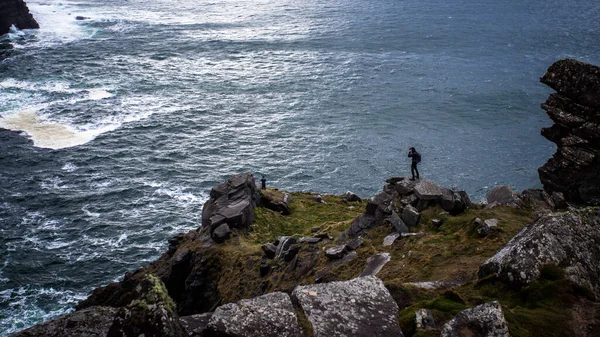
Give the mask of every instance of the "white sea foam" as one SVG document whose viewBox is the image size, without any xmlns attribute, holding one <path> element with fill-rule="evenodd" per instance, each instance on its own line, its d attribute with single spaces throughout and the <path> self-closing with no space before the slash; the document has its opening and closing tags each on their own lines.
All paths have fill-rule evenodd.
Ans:
<svg viewBox="0 0 600 337">
<path fill-rule="evenodd" d="M 113 94 L 103 89 L 89 89 L 88 92 L 89 94 L 88 98 L 91 100 L 99 100 L 111 97 L 113 96 Z"/>
<path fill-rule="evenodd" d="M 30 11 L 36 19 L 40 25 L 40 29 L 30 32 L 41 38 L 39 43 L 46 45 L 54 45 L 58 43 L 70 42 L 87 38 L 92 37 L 97 30 L 87 28 L 79 24 L 75 17 L 78 15 L 85 15 L 85 13 L 77 13 L 74 8 L 63 2 L 51 2 L 41 1 L 43 2 L 27 1 Z"/>
<path fill-rule="evenodd" d="M 30 136 L 35 146 L 44 148 L 57 149 L 84 144 L 95 138 L 98 133 L 87 131 L 83 132 L 79 131 L 68 125 L 50 122 L 43 120 L 37 113 L 36 109 L 23 110 L 15 114 L 9 115 L 0 120 L 0 127 L 15 131 L 24 131 Z"/>
<path fill-rule="evenodd" d="M 74 164 L 70 162 L 69 162 L 64 165 L 63 164 L 62 170 L 66 171 L 67 172 L 74 172 L 78 167 Z"/>
<path fill-rule="evenodd" d="M 176 187 L 174 188 L 160 188 L 155 191 L 156 194 L 168 196 L 182 203 L 188 204 L 193 203 L 197 203 L 200 199 L 193 194 L 188 192 L 183 192 L 184 188 L 180 187 Z"/>
<path fill-rule="evenodd" d="M 89 211 L 87 207 L 90 205 L 86 205 L 82 207 L 82 210 L 86 216 L 97 218 L 100 217 L 101 214 L 96 212 Z"/>
</svg>

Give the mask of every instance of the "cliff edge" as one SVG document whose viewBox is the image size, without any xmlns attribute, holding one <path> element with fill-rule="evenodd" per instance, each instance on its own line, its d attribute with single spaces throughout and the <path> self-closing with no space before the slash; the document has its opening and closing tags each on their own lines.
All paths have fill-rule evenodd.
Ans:
<svg viewBox="0 0 600 337">
<path fill-rule="evenodd" d="M 572 59 L 564 59 L 554 63 L 542 78 L 541 82 L 556 90 L 542 105 L 554 123 L 551 127 L 542 129 L 542 135 L 557 145 L 557 151 L 549 161 L 539 168 L 539 176 L 546 192 L 562 192 L 568 201 L 596 205 L 600 205 L 600 67 Z"/>
</svg>

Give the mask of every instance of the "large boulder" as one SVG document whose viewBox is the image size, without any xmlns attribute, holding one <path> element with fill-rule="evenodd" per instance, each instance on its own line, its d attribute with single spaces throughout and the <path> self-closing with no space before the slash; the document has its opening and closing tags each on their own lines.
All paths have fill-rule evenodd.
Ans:
<svg viewBox="0 0 600 337">
<path fill-rule="evenodd" d="M 461 337 L 465 336 L 476 337 L 509 337 L 508 325 L 498 301 L 494 301 L 477 306 L 473 308 L 462 311 L 451 320 L 444 325 L 441 333 L 441 337 Z"/>
<path fill-rule="evenodd" d="M 389 336 L 398 337 L 403 335 L 397 321 L 398 306 L 381 280 L 374 276 L 358 277 L 349 281 L 302 286 L 296 287 L 292 294 L 293 298 L 301 307 L 313 328 L 315 337 L 344 337 L 348 336 L 381 337 Z"/>
<path fill-rule="evenodd" d="M 37 325 L 12 335 L 12 337 L 61 337 L 65 336 L 78 337 L 103 337 L 107 336 L 108 331 L 112 324 L 118 310 L 117 308 L 98 306 L 94 306 L 85 309 L 76 311 Z"/>
<path fill-rule="evenodd" d="M 287 294 L 280 292 L 274 292 L 254 298 L 242 300 L 236 303 L 231 303 L 223 305 L 217 308 L 213 314 L 204 333 L 204 337 L 302 337 L 302 331 L 298 322 L 292 302 Z"/>
<path fill-rule="evenodd" d="M 211 318 L 213 313 L 209 312 L 207 313 L 198 314 L 180 317 L 180 321 L 182 325 L 188 333 L 190 337 L 205 337 L 204 333 Z"/>
<path fill-rule="evenodd" d="M 187 332 L 180 321 L 176 311 L 175 304 L 168 294 L 164 285 L 158 278 L 153 275 L 148 275 L 136 288 L 137 297 L 126 306 L 119 309 L 111 327 L 108 331 L 106 337 L 137 337 L 142 335 L 146 337 L 160 337 L 164 336 L 181 337 L 188 337 Z"/>
<path fill-rule="evenodd" d="M 565 268 L 565 275 L 574 282 L 589 289 L 600 299 L 600 242 L 600 209 L 584 209 L 580 211 L 571 211 L 563 214 L 547 215 L 527 226 L 507 243 L 502 249 L 480 266 L 478 276 L 482 278 L 493 274 L 508 283 L 520 286 L 529 284 L 540 277 L 542 268 L 549 264 L 554 264 Z"/>
<path fill-rule="evenodd" d="M 367 203 L 365 212 L 355 219 L 350 227 L 342 234 L 341 239 L 356 237 L 371 229 L 382 225 L 386 223 L 393 223 L 397 226 L 402 227 L 394 216 L 393 203 L 398 196 L 398 192 L 392 189 L 387 189 L 381 193 L 371 198 Z"/>
<path fill-rule="evenodd" d="M 538 169 L 539 176 L 545 190 L 549 192 L 562 192 L 567 201 L 600 205 L 600 67 L 572 59 L 566 59 L 555 62 L 540 80 L 558 92 L 550 95 L 542 106 L 554 123 L 551 127 L 542 129 L 542 135 L 557 145 L 557 150 L 551 159 Z"/>
<path fill-rule="evenodd" d="M 250 226 L 254 221 L 254 209 L 260 201 L 260 197 L 256 187 L 253 175 L 249 173 L 244 173 L 229 177 L 227 181 L 213 187 L 210 193 L 210 199 L 205 203 L 202 214 L 202 225 L 201 232 L 212 236 L 213 232 L 222 225 L 225 224 L 231 229 L 237 229 L 247 231 Z"/>
<path fill-rule="evenodd" d="M 518 194 L 513 191 L 509 186 L 504 185 L 493 188 L 486 193 L 486 197 L 488 205 L 486 206 L 489 208 L 497 206 L 507 206 L 516 208 L 521 207 L 524 205 Z"/>
<path fill-rule="evenodd" d="M 25 2 L 21 0 L 0 0 L 0 35 L 8 33 L 12 25 L 14 25 L 19 29 L 34 29 L 39 28 L 39 25 L 30 12 Z"/>
<path fill-rule="evenodd" d="M 414 188 L 414 192 L 417 197 L 422 200 L 428 200 L 439 201 L 444 193 L 448 190 L 440 186 L 429 180 L 420 180 Z"/>
<path fill-rule="evenodd" d="M 280 213 L 283 215 L 290 215 L 291 211 L 290 204 L 293 198 L 292 198 L 291 194 L 273 189 L 263 189 L 259 190 L 260 196 L 260 205 L 267 208 Z"/>
</svg>

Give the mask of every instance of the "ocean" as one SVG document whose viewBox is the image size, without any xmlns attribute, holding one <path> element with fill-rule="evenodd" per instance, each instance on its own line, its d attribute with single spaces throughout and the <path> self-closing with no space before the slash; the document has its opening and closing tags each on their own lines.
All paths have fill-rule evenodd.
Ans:
<svg viewBox="0 0 600 337">
<path fill-rule="evenodd" d="M 540 187 L 537 170 L 555 151 L 555 145 L 540 136 L 540 129 L 552 124 L 540 106 L 551 91 L 537 81 L 554 61 L 569 57 L 600 65 L 600 5 L 584 0 L 479 1 L 353 0 L 304 1 L 238 0 L 30 0 L 27 4 L 42 29 L 14 31 L 0 38 L 0 336 L 5 336 L 72 310 L 94 288 L 116 280 L 157 258 L 166 249 L 168 237 L 201 226 L 201 209 L 212 187 L 230 175 L 247 171 L 266 176 L 268 186 L 289 190 L 340 194 L 350 190 L 365 198 L 379 193 L 387 177 L 410 174 L 409 147 L 414 146 L 422 154 L 421 177 L 466 190 L 474 201 L 485 199 L 485 191 L 504 183 L 518 190 Z"/>
</svg>

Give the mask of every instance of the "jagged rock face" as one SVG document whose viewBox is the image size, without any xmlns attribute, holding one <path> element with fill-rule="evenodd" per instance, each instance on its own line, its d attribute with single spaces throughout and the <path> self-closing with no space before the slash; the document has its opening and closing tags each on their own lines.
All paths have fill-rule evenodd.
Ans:
<svg viewBox="0 0 600 337">
<path fill-rule="evenodd" d="M 135 291 L 137 297 L 126 306 L 120 308 L 106 336 L 109 337 L 137 337 L 142 335 L 146 337 L 161 337 L 165 336 L 180 337 L 186 337 L 188 335 L 180 321 L 176 311 L 175 305 L 169 296 L 163 283 L 156 277 L 152 275 L 147 275 L 142 282 L 137 285 Z"/>
<path fill-rule="evenodd" d="M 441 337 L 460 337 L 464 336 L 479 337 L 509 337 L 509 333 L 508 326 L 498 301 L 493 301 L 460 312 L 454 318 L 444 325 L 441 333 Z"/>
<path fill-rule="evenodd" d="M 52 320 L 40 324 L 12 335 L 14 337 L 62 337 L 66 336 L 77 337 L 106 337 L 109 330 L 117 313 L 118 309 L 110 307 L 95 306 L 82 310 L 76 311 Z"/>
<path fill-rule="evenodd" d="M 254 221 L 254 209 L 260 201 L 260 197 L 252 174 L 248 173 L 244 173 L 229 177 L 227 181 L 212 188 L 210 194 L 210 198 L 204 205 L 202 216 L 202 225 L 201 232 L 206 233 L 213 234 L 214 230 L 223 224 L 227 224 L 229 228 L 234 229 L 247 230 Z"/>
<path fill-rule="evenodd" d="M 299 325 L 292 302 L 287 294 L 280 292 L 276 292 L 260 296 L 252 299 L 242 300 L 236 303 L 231 303 L 223 305 L 217 308 L 213 314 L 204 333 L 205 337 L 302 337 L 302 331 Z"/>
<path fill-rule="evenodd" d="M 596 66 L 571 59 L 565 59 L 554 63 L 540 81 L 558 92 L 551 94 L 542 107 L 548 114 L 554 123 L 552 127 L 542 129 L 542 135 L 551 141 L 557 144 L 557 151 L 549 161 L 537 170 L 545 190 L 549 192 L 563 192 L 567 201 L 590 203 L 596 205 L 600 204 L 600 68 Z"/>
<path fill-rule="evenodd" d="M 348 281 L 296 287 L 292 294 L 293 300 L 300 305 L 312 326 L 315 337 L 335 337 L 358 336 L 382 337 L 387 336 L 399 337 L 404 336 L 397 322 L 398 306 L 381 280 L 374 276 L 368 276 L 358 278 Z"/>
<path fill-rule="evenodd" d="M 19 29 L 32 29 L 39 28 L 39 25 L 30 13 L 28 8 L 25 2 L 21 0 L 0 0 L 0 35 L 8 33 L 10 28 L 14 24 Z"/>
<path fill-rule="evenodd" d="M 507 243 L 498 253 L 489 259 L 479 268 L 478 275 L 481 278 L 494 274 L 506 282 L 517 285 L 526 285 L 539 278 L 543 265 L 554 264 L 565 268 L 565 275 L 574 282 L 591 290 L 595 294 L 596 298 L 600 298 L 600 242 L 600 216 L 598 209 L 585 209 L 581 211 L 571 211 L 563 214 L 553 215 L 548 215 L 527 226 Z"/>
</svg>

